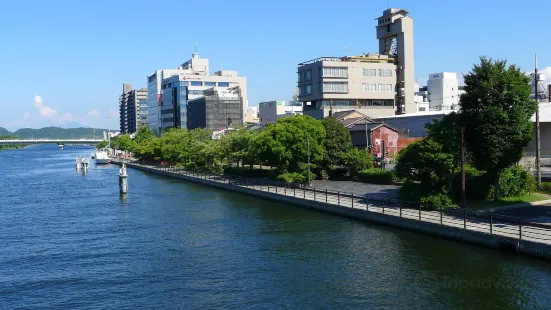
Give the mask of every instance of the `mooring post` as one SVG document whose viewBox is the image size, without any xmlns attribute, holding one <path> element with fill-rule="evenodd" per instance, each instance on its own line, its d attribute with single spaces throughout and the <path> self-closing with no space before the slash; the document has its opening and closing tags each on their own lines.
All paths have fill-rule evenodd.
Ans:
<svg viewBox="0 0 551 310">
<path fill-rule="evenodd" d="M 119 181 L 120 193 L 122 194 L 126 194 L 128 191 L 128 177 L 126 171 L 126 166 L 123 162 L 121 169 L 119 171 Z"/>
</svg>

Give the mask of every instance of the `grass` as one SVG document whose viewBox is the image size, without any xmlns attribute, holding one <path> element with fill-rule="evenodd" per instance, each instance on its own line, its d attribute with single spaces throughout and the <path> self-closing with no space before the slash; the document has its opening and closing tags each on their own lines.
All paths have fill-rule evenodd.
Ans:
<svg viewBox="0 0 551 310">
<path fill-rule="evenodd" d="M 533 194 L 516 197 L 503 198 L 498 201 L 489 200 L 481 201 L 477 201 L 467 202 L 467 209 L 475 210 L 479 210 L 500 207 L 511 205 L 520 204 L 530 202 L 534 202 L 544 200 L 551 199 L 550 195 L 539 193 L 533 193 Z"/>
</svg>

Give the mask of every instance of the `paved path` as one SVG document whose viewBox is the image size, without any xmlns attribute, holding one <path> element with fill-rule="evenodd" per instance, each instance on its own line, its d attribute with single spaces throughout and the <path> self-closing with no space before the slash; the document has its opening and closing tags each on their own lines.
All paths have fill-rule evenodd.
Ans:
<svg viewBox="0 0 551 310">
<path fill-rule="evenodd" d="M 397 199 L 400 187 L 393 185 L 382 185 L 372 184 L 350 181 L 337 181 L 319 180 L 315 180 L 311 183 L 313 187 L 323 189 L 327 189 L 333 191 L 338 191 L 342 192 L 351 193 L 358 195 L 364 196 L 364 195 L 381 197 Z"/>
<path fill-rule="evenodd" d="M 524 224 L 521 226 L 511 218 L 501 218 L 495 215 L 468 213 L 461 211 L 450 209 L 443 211 L 432 211 L 409 208 L 395 201 L 389 204 L 389 200 L 379 197 L 369 197 L 354 194 L 346 195 L 334 192 L 335 186 L 330 189 L 297 188 L 269 185 L 265 185 L 259 180 L 236 179 L 218 175 L 209 175 L 170 168 L 169 172 L 195 177 L 208 180 L 282 195 L 331 204 L 338 206 L 364 210 L 404 218 L 434 223 L 442 225 L 461 228 L 479 232 L 518 239 L 520 237 L 525 240 L 551 244 L 551 228 L 528 226 Z M 153 169 L 159 169 L 155 166 L 139 164 L 142 166 Z M 364 188 L 358 191 L 363 192 Z"/>
</svg>

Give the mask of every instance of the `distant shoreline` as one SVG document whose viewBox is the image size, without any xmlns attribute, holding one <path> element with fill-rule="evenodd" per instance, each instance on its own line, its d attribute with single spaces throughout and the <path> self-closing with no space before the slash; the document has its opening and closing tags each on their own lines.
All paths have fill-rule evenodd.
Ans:
<svg viewBox="0 0 551 310">
<path fill-rule="evenodd" d="M 29 145 L 0 145 L 0 151 L 10 150 L 14 149 L 18 149 L 27 147 Z"/>
</svg>

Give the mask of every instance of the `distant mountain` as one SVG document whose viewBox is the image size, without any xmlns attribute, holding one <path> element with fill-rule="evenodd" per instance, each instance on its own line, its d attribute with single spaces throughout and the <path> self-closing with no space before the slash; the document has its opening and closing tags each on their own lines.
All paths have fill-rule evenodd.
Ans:
<svg viewBox="0 0 551 310">
<path fill-rule="evenodd" d="M 78 128 L 91 128 L 89 127 L 77 122 L 68 122 L 61 125 L 61 128 L 69 129 Z"/>
<path fill-rule="evenodd" d="M 107 129 L 79 128 L 70 128 L 66 129 L 57 127 L 46 127 L 39 129 L 23 128 L 18 130 L 13 133 L 7 133 L 18 137 L 21 139 L 44 138 L 54 139 L 53 138 L 65 139 L 69 139 L 94 138 L 103 138 L 103 131 L 107 131 Z M 2 132 L 0 127 L 0 136 Z"/>
<path fill-rule="evenodd" d="M 13 133 L 2 127 L 0 127 L 0 136 L 11 136 Z"/>
</svg>

